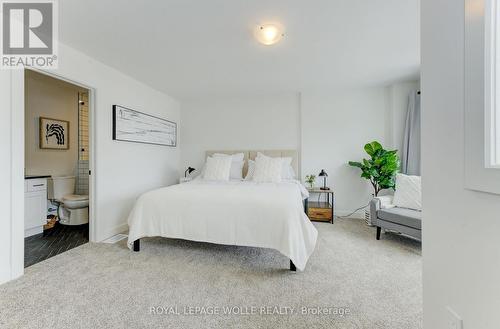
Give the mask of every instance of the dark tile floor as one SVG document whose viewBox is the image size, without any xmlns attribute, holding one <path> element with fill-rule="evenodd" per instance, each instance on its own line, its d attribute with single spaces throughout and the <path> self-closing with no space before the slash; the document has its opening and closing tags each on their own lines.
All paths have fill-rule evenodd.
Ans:
<svg viewBox="0 0 500 329">
<path fill-rule="evenodd" d="M 40 234 L 25 238 L 25 249 L 24 266 L 27 267 L 42 261 L 56 255 L 86 243 L 88 242 L 89 232 L 89 228 L 88 224 L 76 226 L 72 226 L 62 225 L 57 223 L 52 229 Z"/>
</svg>

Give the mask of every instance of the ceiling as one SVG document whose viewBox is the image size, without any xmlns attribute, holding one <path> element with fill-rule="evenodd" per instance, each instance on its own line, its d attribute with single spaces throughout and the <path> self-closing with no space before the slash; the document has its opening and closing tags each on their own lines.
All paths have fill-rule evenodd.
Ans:
<svg viewBox="0 0 500 329">
<path fill-rule="evenodd" d="M 222 94 L 294 92 L 319 89 L 326 90 L 333 88 L 384 85 L 397 81 L 418 77 L 420 52 L 419 0 L 168 0 L 65 0 L 59 2 L 60 12 L 59 20 L 61 41 L 141 81 L 178 99 L 185 99 Z M 264 46 L 257 43 L 253 36 L 253 29 L 260 24 L 276 22 L 285 26 L 286 37 L 275 46 Z"/>
</svg>

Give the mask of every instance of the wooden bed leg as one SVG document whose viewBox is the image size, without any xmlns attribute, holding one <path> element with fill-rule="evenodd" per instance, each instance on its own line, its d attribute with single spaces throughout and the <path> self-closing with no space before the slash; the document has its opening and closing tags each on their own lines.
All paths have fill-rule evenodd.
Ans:
<svg viewBox="0 0 500 329">
<path fill-rule="evenodd" d="M 135 252 L 139 252 L 140 250 L 140 239 L 138 239 L 134 241 L 133 244 L 133 251 Z"/>
<path fill-rule="evenodd" d="M 296 271 L 296 267 L 294 263 L 293 264 L 292 260 L 290 260 L 290 271 Z"/>
</svg>

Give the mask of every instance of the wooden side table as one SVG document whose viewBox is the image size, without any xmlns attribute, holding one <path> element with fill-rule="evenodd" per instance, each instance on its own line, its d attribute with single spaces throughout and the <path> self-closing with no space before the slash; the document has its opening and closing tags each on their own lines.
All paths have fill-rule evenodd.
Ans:
<svg viewBox="0 0 500 329">
<path fill-rule="evenodd" d="M 305 211 L 311 221 L 317 221 L 334 223 L 334 194 L 333 190 L 324 190 L 317 188 L 308 189 L 309 194 L 319 194 L 319 201 L 309 201 L 309 198 L 305 200 Z M 321 201 L 321 194 L 326 194 L 326 201 Z"/>
</svg>

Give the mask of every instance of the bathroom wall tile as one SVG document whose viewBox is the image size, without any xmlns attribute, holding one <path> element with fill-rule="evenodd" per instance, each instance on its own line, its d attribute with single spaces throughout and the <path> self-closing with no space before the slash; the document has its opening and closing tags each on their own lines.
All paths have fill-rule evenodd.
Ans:
<svg viewBox="0 0 500 329">
<path fill-rule="evenodd" d="M 81 93 L 79 96 L 81 100 L 83 100 L 85 104 L 79 106 L 79 157 L 77 175 L 78 173 L 77 186 L 76 190 L 78 194 L 88 194 L 88 190 L 89 188 L 88 183 L 89 177 L 88 173 L 89 169 L 89 165 L 88 161 L 89 157 L 89 136 L 88 113 L 88 93 Z M 83 149 L 85 151 L 80 151 Z"/>
</svg>

